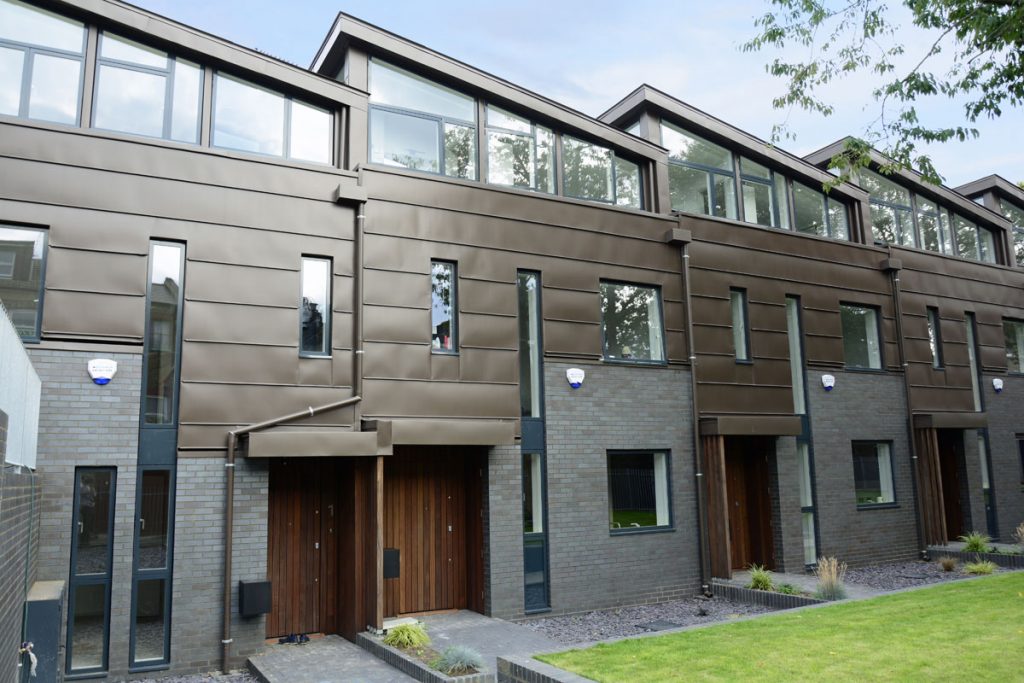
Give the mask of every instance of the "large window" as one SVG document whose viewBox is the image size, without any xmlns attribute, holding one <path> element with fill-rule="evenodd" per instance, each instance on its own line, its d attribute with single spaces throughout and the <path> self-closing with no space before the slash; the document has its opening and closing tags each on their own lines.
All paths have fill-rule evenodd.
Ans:
<svg viewBox="0 0 1024 683">
<path fill-rule="evenodd" d="M 635 362 L 661 362 L 665 360 L 659 290 L 654 287 L 617 283 L 602 282 L 600 286 L 604 359 L 609 360 Z"/>
<path fill-rule="evenodd" d="M 918 247 L 914 227 L 910 191 L 876 173 L 865 169 L 860 173 L 860 182 L 870 195 L 870 205 L 872 225 L 876 240 L 888 243 L 914 247 Z"/>
<path fill-rule="evenodd" d="M 878 369 L 882 368 L 879 335 L 878 313 L 876 308 L 841 303 L 840 310 L 844 352 L 844 361 L 847 368 L 864 369 Z"/>
<path fill-rule="evenodd" d="M 668 453 L 663 451 L 645 452 L 619 452 L 609 451 L 608 456 L 609 524 L 612 532 L 632 531 L 671 526 L 669 491 Z"/>
<path fill-rule="evenodd" d="M 888 442 L 853 442 L 853 458 L 856 499 L 858 507 L 889 504 L 895 503 L 891 458 L 891 448 Z"/>
<path fill-rule="evenodd" d="M 849 232 L 846 206 L 840 201 L 826 197 L 824 193 L 794 181 L 792 185 L 794 206 L 794 229 L 803 233 L 845 240 L 849 239 Z"/>
<path fill-rule="evenodd" d="M 1024 209 L 1018 207 L 1011 204 L 1005 200 L 1000 200 L 1000 205 L 1003 215 L 1014 225 L 1013 236 L 1013 244 L 1015 257 L 1017 265 L 1024 267 Z"/>
<path fill-rule="evenodd" d="M 77 124 L 79 119 L 86 31 L 83 24 L 16 0 L 0 0 L 0 114 L 10 115 L 66 124 Z"/>
<path fill-rule="evenodd" d="M 432 348 L 435 353 L 457 353 L 457 320 L 458 316 L 457 299 L 457 272 L 455 263 L 444 261 L 431 261 L 431 308 Z"/>
<path fill-rule="evenodd" d="M 1005 340 L 1005 347 L 1008 371 L 1012 373 L 1024 373 L 1024 322 L 1015 320 L 1004 319 L 1003 325 Z"/>
<path fill-rule="evenodd" d="M 194 143 L 199 141 L 200 108 L 202 92 L 202 72 L 198 65 L 172 57 L 165 53 L 109 33 L 103 33 L 100 37 L 92 126 L 98 128 Z"/>
<path fill-rule="evenodd" d="M 180 358 L 179 348 L 182 316 L 184 261 L 185 245 L 165 242 L 152 242 L 150 249 L 150 278 L 147 309 L 144 380 L 145 397 L 143 425 L 174 425 L 177 420 L 178 368 Z"/>
<path fill-rule="evenodd" d="M 331 284 L 332 275 L 331 260 L 325 258 L 303 257 L 301 267 L 300 334 L 300 355 L 319 356 L 331 355 Z"/>
<path fill-rule="evenodd" d="M 457 178 L 476 179 L 476 103 L 474 99 L 381 61 L 374 59 L 370 62 L 370 162 L 442 174 Z"/>
<path fill-rule="evenodd" d="M 46 249 L 47 233 L 43 230 L 22 228 L 0 224 L 0 302 L 6 309 L 20 337 L 26 340 L 37 340 L 40 336 L 41 306 L 43 296 L 44 270 L 44 260 Z"/>
<path fill-rule="evenodd" d="M 747 306 L 747 295 L 746 290 L 738 289 L 730 289 L 730 301 L 734 356 L 737 361 L 750 361 L 749 336 Z"/>
<path fill-rule="evenodd" d="M 528 120 L 489 104 L 487 108 L 487 182 L 549 193 L 555 192 L 554 173 L 554 135 L 550 129 L 532 123 Z"/>
<path fill-rule="evenodd" d="M 932 367 L 938 369 L 942 369 L 944 364 L 943 357 L 942 339 L 939 310 L 930 306 L 927 310 L 927 319 L 928 337 L 932 360 Z"/>
<path fill-rule="evenodd" d="M 667 123 L 663 122 L 661 127 L 662 145 L 669 150 L 669 187 L 673 210 L 733 219 L 737 218 L 736 188 L 732 154 L 729 150 Z"/>
<path fill-rule="evenodd" d="M 562 135 L 562 163 L 564 192 L 566 196 L 609 203 L 634 208 L 641 208 L 640 170 L 637 164 L 619 157 L 610 149 L 569 136 Z"/>
<path fill-rule="evenodd" d="M 331 113 L 274 91 L 226 74 L 218 73 L 214 79 L 214 93 L 212 146 L 305 161 L 328 164 L 332 161 L 332 135 L 333 121 Z"/>
</svg>

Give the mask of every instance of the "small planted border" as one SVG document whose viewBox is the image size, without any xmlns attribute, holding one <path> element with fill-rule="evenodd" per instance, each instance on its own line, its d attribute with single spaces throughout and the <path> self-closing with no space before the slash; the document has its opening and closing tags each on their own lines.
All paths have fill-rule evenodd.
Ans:
<svg viewBox="0 0 1024 683">
<path fill-rule="evenodd" d="M 713 580 L 712 585 L 712 593 L 716 596 L 730 600 L 769 607 L 777 609 L 788 609 L 818 604 L 826 602 L 816 598 L 800 595 L 795 595 L 751 589 Z"/>
<path fill-rule="evenodd" d="M 403 652 L 384 643 L 377 637 L 367 633 L 359 633 L 356 639 L 357 644 L 386 663 L 396 668 L 423 683 L 494 683 L 495 675 L 490 672 L 480 672 L 459 676 L 448 676 L 441 672 L 433 669 L 417 659 Z"/>
<path fill-rule="evenodd" d="M 497 683 L 592 683 L 591 679 L 589 679 L 528 657 L 518 656 L 497 657 Z"/>
<path fill-rule="evenodd" d="M 929 555 L 936 560 L 944 556 L 952 557 L 963 563 L 974 562 L 980 560 L 988 560 L 1001 567 L 1012 569 L 1024 569 L 1024 555 L 1018 554 L 1011 554 L 980 552 L 969 552 L 953 550 L 940 546 L 931 546 L 929 550 Z"/>
</svg>

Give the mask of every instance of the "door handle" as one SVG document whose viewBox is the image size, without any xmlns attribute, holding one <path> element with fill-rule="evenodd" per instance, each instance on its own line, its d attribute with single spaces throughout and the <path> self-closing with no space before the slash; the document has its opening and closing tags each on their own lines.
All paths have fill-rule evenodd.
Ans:
<svg viewBox="0 0 1024 683">
<path fill-rule="evenodd" d="M 145 531 L 145 519 L 140 517 L 140 526 L 141 530 Z"/>
</svg>

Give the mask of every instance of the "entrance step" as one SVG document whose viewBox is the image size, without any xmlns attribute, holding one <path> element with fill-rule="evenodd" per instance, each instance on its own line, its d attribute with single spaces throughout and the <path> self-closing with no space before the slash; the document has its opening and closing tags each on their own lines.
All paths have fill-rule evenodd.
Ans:
<svg viewBox="0 0 1024 683">
<path fill-rule="evenodd" d="M 267 646 L 264 651 L 248 659 L 248 666 L 253 675 L 264 683 L 412 683 L 415 679 L 392 667 L 356 645 L 337 635 L 330 635 L 302 644 L 277 644 Z"/>
</svg>

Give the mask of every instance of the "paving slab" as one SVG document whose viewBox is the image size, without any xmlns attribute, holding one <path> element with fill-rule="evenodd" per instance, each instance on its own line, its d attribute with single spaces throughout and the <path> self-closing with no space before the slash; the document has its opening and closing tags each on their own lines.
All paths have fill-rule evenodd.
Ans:
<svg viewBox="0 0 1024 683">
<path fill-rule="evenodd" d="M 490 672 L 496 672 L 496 657 L 505 655 L 528 656 L 539 653 L 556 651 L 565 647 L 559 642 L 541 633 L 502 619 L 492 618 L 470 611 L 461 610 L 453 613 L 437 614 L 420 617 L 432 641 L 432 648 L 439 652 L 452 645 L 462 645 L 470 647 L 482 655 Z"/>
<path fill-rule="evenodd" d="M 284 645 L 278 644 L 267 646 L 263 652 L 249 659 L 250 668 L 257 677 L 265 683 L 409 683 L 416 680 L 392 667 L 356 645 L 339 636 L 329 635 L 301 645 L 291 644 Z"/>
</svg>

